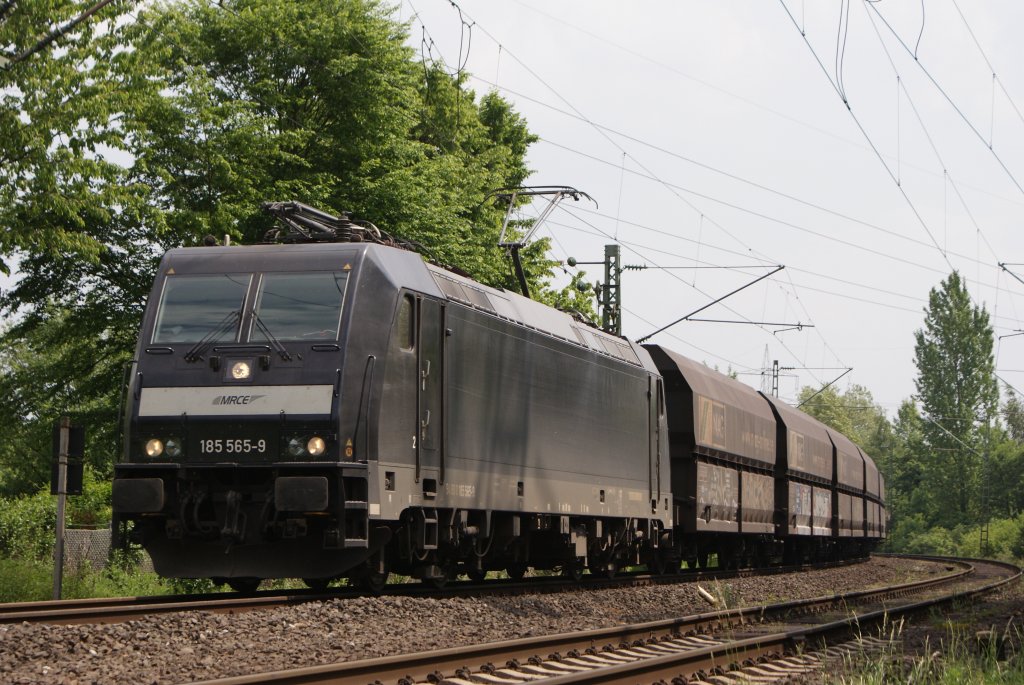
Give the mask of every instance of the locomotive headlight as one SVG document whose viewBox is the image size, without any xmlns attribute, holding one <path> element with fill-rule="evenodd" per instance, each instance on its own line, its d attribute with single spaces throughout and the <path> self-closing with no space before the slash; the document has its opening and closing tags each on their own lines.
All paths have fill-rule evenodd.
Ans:
<svg viewBox="0 0 1024 685">
<path fill-rule="evenodd" d="M 306 449 L 311 456 L 318 456 L 324 453 L 326 445 L 324 440 L 317 436 L 310 438 L 306 445 Z"/>
<path fill-rule="evenodd" d="M 287 448 L 289 454 L 293 457 L 299 457 L 305 454 L 305 448 L 301 439 L 296 437 L 289 440 Z"/>
<path fill-rule="evenodd" d="M 149 440 L 145 446 L 145 450 L 148 457 L 160 457 L 164 451 L 164 445 L 162 441 L 154 438 Z"/>
<path fill-rule="evenodd" d="M 251 374 L 251 366 L 249 362 L 245 361 L 236 361 L 231 368 L 231 378 L 235 380 L 244 380 L 249 378 Z"/>
<path fill-rule="evenodd" d="M 181 456 L 182 452 L 182 446 L 180 441 L 174 438 L 168 438 L 164 446 L 164 449 L 169 457 L 174 458 Z"/>
</svg>

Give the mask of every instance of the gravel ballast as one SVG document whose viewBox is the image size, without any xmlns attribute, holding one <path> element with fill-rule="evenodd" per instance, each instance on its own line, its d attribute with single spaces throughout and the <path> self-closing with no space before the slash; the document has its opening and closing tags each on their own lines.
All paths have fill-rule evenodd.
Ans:
<svg viewBox="0 0 1024 685">
<path fill-rule="evenodd" d="M 466 599 L 460 598 L 436 599 L 389 597 L 336 600 L 236 614 L 197 612 L 155 616 L 118 624 L 72 626 L 29 624 L 0 626 L 0 683 L 177 683 L 454 647 L 479 643 L 679 617 L 713 609 L 698 594 L 695 582 L 666 586 Z M 734 606 L 755 606 L 790 599 L 822 596 L 913 580 L 947 572 L 942 564 L 907 559 L 873 558 L 870 562 L 842 568 L 705 583 L 700 586 Z"/>
</svg>

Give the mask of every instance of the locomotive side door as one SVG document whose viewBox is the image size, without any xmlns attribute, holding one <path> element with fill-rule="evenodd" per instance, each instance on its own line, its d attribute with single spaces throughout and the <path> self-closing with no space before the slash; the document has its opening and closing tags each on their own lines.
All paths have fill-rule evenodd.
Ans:
<svg viewBox="0 0 1024 685">
<path fill-rule="evenodd" d="M 653 375 L 649 377 L 648 398 L 649 438 L 649 499 L 651 504 L 652 512 L 656 510 L 657 502 L 661 496 L 660 470 L 661 464 L 661 423 L 664 412 L 663 395 L 661 379 Z"/>
<path fill-rule="evenodd" d="M 420 297 L 417 300 L 418 345 L 417 422 L 416 476 L 418 481 L 423 480 L 425 496 L 435 495 L 437 483 L 443 478 L 443 407 L 445 307 L 436 300 Z"/>
</svg>

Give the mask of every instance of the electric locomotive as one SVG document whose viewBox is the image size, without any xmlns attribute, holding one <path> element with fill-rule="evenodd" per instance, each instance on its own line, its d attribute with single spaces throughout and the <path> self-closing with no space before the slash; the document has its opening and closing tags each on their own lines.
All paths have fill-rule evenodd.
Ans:
<svg viewBox="0 0 1024 685">
<path fill-rule="evenodd" d="M 520 576 L 528 567 L 613 572 L 626 563 L 664 564 L 671 556 L 672 513 L 664 400 L 660 376 L 645 350 L 527 298 L 473 282 L 395 246 L 373 226 L 360 226 L 293 202 L 268 206 L 288 227 L 283 243 L 174 249 L 164 256 L 146 309 L 125 403 L 125 450 L 113 481 L 113 508 L 119 521 L 132 521 L 132 537 L 147 549 L 159 575 L 222 579 L 237 589 L 252 590 L 262 578 L 301 577 L 315 587 L 344 576 L 377 589 L 392 570 L 440 583 L 460 572 L 479 578 L 492 569 Z"/>
</svg>

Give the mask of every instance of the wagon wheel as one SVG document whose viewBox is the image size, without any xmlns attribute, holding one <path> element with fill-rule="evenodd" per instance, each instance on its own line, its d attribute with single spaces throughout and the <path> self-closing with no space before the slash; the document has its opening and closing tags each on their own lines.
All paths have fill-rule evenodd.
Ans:
<svg viewBox="0 0 1024 685">
<path fill-rule="evenodd" d="M 380 595 L 386 586 L 390 573 L 386 570 L 381 572 L 377 571 L 368 571 L 363 577 L 358 580 L 357 584 L 362 588 L 374 595 Z"/>
<path fill-rule="evenodd" d="M 527 566 L 525 563 L 517 562 L 506 565 L 506 572 L 509 578 L 513 580 L 522 580 L 524 577 L 527 570 Z"/>
<path fill-rule="evenodd" d="M 446 586 L 451 577 L 451 575 L 446 568 L 442 567 L 443 574 L 423 579 L 423 582 L 435 589 L 440 590 Z"/>
<path fill-rule="evenodd" d="M 471 581 L 476 582 L 482 582 L 486 579 L 487 571 L 483 569 L 469 568 L 471 569 L 467 569 L 466 574 Z"/>
<path fill-rule="evenodd" d="M 262 579 L 253 577 L 240 577 L 238 578 L 230 578 L 226 580 L 229 587 L 234 591 L 245 594 L 250 594 L 256 592 Z"/>
</svg>

